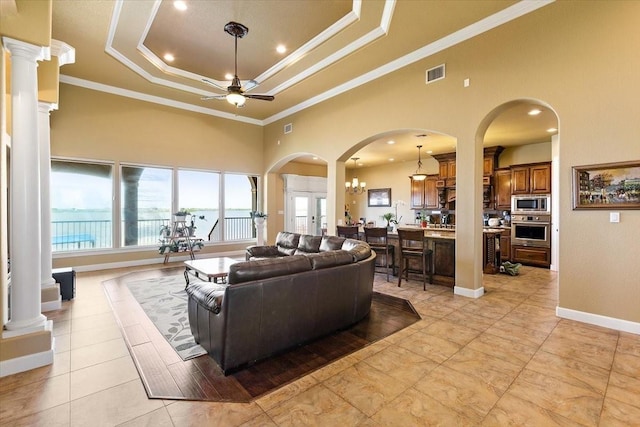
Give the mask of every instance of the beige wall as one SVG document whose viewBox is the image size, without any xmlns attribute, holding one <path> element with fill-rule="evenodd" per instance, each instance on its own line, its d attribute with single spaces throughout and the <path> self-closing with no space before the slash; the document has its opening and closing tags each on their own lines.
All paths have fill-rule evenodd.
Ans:
<svg viewBox="0 0 640 427">
<path fill-rule="evenodd" d="M 640 131 L 637 125 L 640 107 L 629 83 L 635 80 L 640 69 L 640 34 L 637 30 L 640 2 L 614 2 L 557 2 L 475 38 L 368 84 L 267 126 L 265 130 L 265 165 L 271 165 L 294 152 L 310 152 L 327 159 L 330 171 L 343 162 L 373 135 L 403 128 L 431 129 L 457 137 L 457 227 L 458 238 L 468 244 L 457 246 L 457 285 L 473 289 L 481 285 L 480 251 L 481 233 L 478 218 L 482 211 L 481 180 L 482 149 L 478 144 L 486 127 L 485 117 L 502 104 L 517 99 L 537 99 L 550 105 L 559 116 L 559 175 L 560 201 L 560 307 L 636 322 L 640 322 L 640 265 L 635 260 L 639 248 L 640 211 L 623 211 L 620 224 L 607 224 L 608 212 L 571 210 L 571 165 L 640 159 Z M 416 83 L 423 80 L 425 69 L 441 63 L 447 64 L 447 79 L 427 86 Z M 343 192 L 341 178 L 336 184 L 335 220 L 342 217 Z M 285 122 L 294 124 L 295 132 L 283 136 L 282 127 Z M 397 93 L 411 93 L 411 102 L 399 97 Z M 462 80 L 470 78 L 471 86 L 463 89 Z M 613 69 L 617 77 L 604 79 Z"/>
<path fill-rule="evenodd" d="M 13 13 L 3 7 L 0 16 L 0 35 L 16 39 L 39 46 L 50 46 L 51 41 L 52 15 L 52 0 L 16 0 L 17 13 Z"/>
<path fill-rule="evenodd" d="M 498 167 L 503 168 L 515 165 L 528 163 L 547 162 L 551 161 L 551 142 L 545 142 L 513 147 L 506 147 L 499 157 L 498 162 Z"/>
</svg>

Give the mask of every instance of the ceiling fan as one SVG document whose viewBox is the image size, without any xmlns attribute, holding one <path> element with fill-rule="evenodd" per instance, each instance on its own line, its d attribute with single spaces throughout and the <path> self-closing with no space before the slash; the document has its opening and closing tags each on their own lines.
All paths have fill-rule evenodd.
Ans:
<svg viewBox="0 0 640 427">
<path fill-rule="evenodd" d="M 229 87 L 224 87 L 214 82 L 207 79 L 202 79 L 202 81 L 221 90 L 226 90 L 228 94 L 202 97 L 201 100 L 218 99 L 222 100 L 226 99 L 230 104 L 234 105 L 238 108 L 243 107 L 247 98 L 269 101 L 273 101 L 275 97 L 270 95 L 250 94 L 245 93 L 259 85 L 255 80 L 249 80 L 243 87 L 237 73 L 238 43 L 238 38 L 243 38 L 248 32 L 248 28 L 242 24 L 235 22 L 228 22 L 224 28 L 225 32 L 234 37 L 235 41 L 235 65 L 234 76 Z"/>
</svg>

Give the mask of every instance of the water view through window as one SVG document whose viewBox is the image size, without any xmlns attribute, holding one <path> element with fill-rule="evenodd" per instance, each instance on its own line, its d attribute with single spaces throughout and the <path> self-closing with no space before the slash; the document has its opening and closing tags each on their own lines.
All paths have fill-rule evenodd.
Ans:
<svg viewBox="0 0 640 427">
<path fill-rule="evenodd" d="M 51 195 L 52 211 L 52 249 L 56 252 L 125 247 L 159 245 L 161 227 L 171 224 L 173 212 L 182 209 L 192 213 L 187 218 L 188 226 L 195 226 L 195 237 L 207 242 L 244 240 L 255 238 L 255 230 L 250 214 L 257 206 L 257 189 L 258 177 L 249 175 L 144 166 L 120 166 L 118 209 L 114 216 L 115 202 L 113 197 L 114 179 L 114 166 L 110 164 L 88 163 L 52 159 Z M 177 189 L 173 189 L 174 177 Z"/>
</svg>

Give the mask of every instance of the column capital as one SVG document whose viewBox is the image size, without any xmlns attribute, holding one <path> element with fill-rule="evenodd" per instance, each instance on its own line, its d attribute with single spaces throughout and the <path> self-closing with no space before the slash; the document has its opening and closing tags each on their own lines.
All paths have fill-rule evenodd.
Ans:
<svg viewBox="0 0 640 427">
<path fill-rule="evenodd" d="M 5 47 L 11 53 L 12 57 L 20 57 L 34 61 L 49 60 L 50 58 L 50 48 L 48 47 L 38 46 L 7 37 L 3 37 L 3 43 Z"/>
<path fill-rule="evenodd" d="M 61 41 L 52 38 L 51 43 L 51 55 L 58 57 L 58 63 L 59 67 L 68 64 L 75 63 L 75 48 Z"/>
</svg>

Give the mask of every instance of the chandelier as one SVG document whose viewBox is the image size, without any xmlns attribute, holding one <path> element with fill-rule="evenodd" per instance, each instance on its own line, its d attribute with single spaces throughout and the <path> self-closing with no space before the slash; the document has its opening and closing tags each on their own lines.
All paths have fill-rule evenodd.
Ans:
<svg viewBox="0 0 640 427">
<path fill-rule="evenodd" d="M 349 181 L 345 182 L 345 189 L 348 194 L 361 194 L 365 192 L 366 182 L 361 182 L 360 183 L 356 175 L 350 183 Z M 358 157 L 351 158 L 354 162 L 354 166 L 357 167 L 357 163 Z"/>
<path fill-rule="evenodd" d="M 412 179 L 416 181 L 421 181 L 425 180 L 427 176 L 421 169 L 422 164 L 421 159 L 420 152 L 422 145 L 418 145 L 417 147 L 419 151 L 418 163 L 418 167 L 416 171 L 412 176 Z"/>
</svg>

